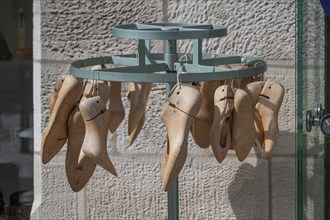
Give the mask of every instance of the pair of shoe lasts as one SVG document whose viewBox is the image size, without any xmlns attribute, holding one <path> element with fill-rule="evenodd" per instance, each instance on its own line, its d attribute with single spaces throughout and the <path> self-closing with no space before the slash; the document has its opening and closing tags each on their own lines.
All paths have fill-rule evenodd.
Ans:
<svg viewBox="0 0 330 220">
<path fill-rule="evenodd" d="M 254 124 L 256 132 L 256 143 L 261 150 L 263 159 L 269 159 L 277 143 L 279 134 L 278 119 L 278 114 L 284 97 L 285 89 L 281 84 L 274 82 L 257 81 L 248 84 L 244 89 L 249 95 L 251 99 L 251 102 L 254 115 Z"/>
<path fill-rule="evenodd" d="M 217 88 L 222 85 L 230 84 L 236 88 L 240 88 L 253 80 L 252 77 L 247 77 L 245 78 L 235 79 L 228 81 L 224 80 L 218 81 L 209 81 L 200 83 L 199 90 L 202 95 L 202 105 L 198 113 L 191 129 L 192 136 L 196 144 L 202 148 L 206 148 L 210 146 L 210 140 L 209 136 L 211 128 L 213 123 L 214 117 L 214 95 Z M 226 69 L 232 69 L 232 67 L 228 65 L 219 65 L 218 67 Z M 242 66 L 237 67 L 238 70 L 242 69 L 246 69 L 249 67 L 245 65 L 240 65 Z"/>
<path fill-rule="evenodd" d="M 210 133 L 211 146 L 217 161 L 221 163 L 227 155 L 229 149 L 233 148 L 239 161 L 243 161 L 247 156 L 253 146 L 256 134 L 253 122 L 253 111 L 250 97 L 243 89 L 233 89 L 233 87 L 226 85 L 224 85 L 217 88 L 214 96 L 215 112 L 214 119 Z"/>
<path fill-rule="evenodd" d="M 212 150 L 218 162 L 221 163 L 225 158 L 230 148 L 234 149 L 239 161 L 243 161 L 246 157 L 254 144 L 255 136 L 255 130 L 253 122 L 253 113 L 251 101 L 249 96 L 243 89 L 235 89 L 228 85 L 222 85 L 217 88 L 214 94 L 214 114 L 213 123 L 211 128 L 209 137 L 211 144 Z"/>
<path fill-rule="evenodd" d="M 108 84 L 101 81 L 98 82 L 88 81 L 87 80 L 83 98 L 81 100 L 80 105 L 76 107 L 75 111 L 71 113 L 69 124 L 69 129 L 68 146 L 66 160 L 66 170 L 67 178 L 72 189 L 76 192 L 80 191 L 87 183 L 94 171 L 97 164 L 117 177 L 116 171 L 109 157 L 107 150 L 107 139 L 108 129 L 113 133 L 117 129 L 124 118 L 125 113 L 121 99 L 121 82 L 114 82 L 112 81 Z M 92 68 L 92 70 L 103 69 L 104 67 Z M 104 106 L 106 102 L 108 106 Z"/>
<path fill-rule="evenodd" d="M 116 176 L 117 174 L 115 169 L 108 155 L 107 148 L 107 137 L 109 126 L 111 119 L 111 114 L 109 110 L 106 110 L 105 104 L 111 95 L 110 88 L 107 84 L 102 81 L 94 83 L 91 81 L 87 81 L 83 96 L 80 103 L 71 114 L 68 125 L 69 129 L 68 138 L 68 142 L 66 158 L 66 173 L 68 181 L 73 191 L 78 192 L 86 185 L 93 173 L 97 164 Z"/>
<path fill-rule="evenodd" d="M 42 157 L 43 163 L 47 163 L 55 156 L 54 145 L 51 141 L 55 139 L 56 132 L 58 131 L 63 136 L 61 144 L 55 146 L 58 153 L 68 137 L 68 147 L 66 159 L 66 170 L 69 182 L 74 191 L 79 191 L 87 182 L 95 169 L 96 164 L 91 160 L 89 160 L 81 149 L 85 135 L 85 125 L 78 107 L 75 102 L 71 102 L 72 94 L 76 94 L 77 90 L 82 90 L 82 86 L 78 88 L 76 79 L 68 74 L 64 79 L 68 78 L 63 85 L 64 89 L 58 88 L 57 87 L 63 80 L 62 75 L 57 81 L 55 85 L 56 91 L 59 93 L 58 98 L 52 93 L 50 95 L 49 102 L 51 109 L 57 102 L 56 114 L 52 114 L 51 118 L 56 116 L 57 113 L 63 113 L 66 115 L 70 111 L 67 106 L 70 102 L 73 106 L 74 110 L 72 111 L 68 120 L 68 129 L 65 122 L 61 123 L 54 123 L 51 119 L 43 138 Z M 93 88 L 94 83 L 87 82 L 84 94 L 83 100 L 95 95 L 100 94 L 105 101 L 110 97 L 112 100 L 108 102 L 109 108 L 108 113 L 111 119 L 109 123 L 109 128 L 112 133 L 117 128 L 124 117 L 124 110 L 121 101 L 121 84 L 116 82 L 115 83 L 111 82 L 112 87 L 109 93 L 109 86 L 101 82 L 96 84 Z M 56 119 L 64 121 L 67 116 Z M 109 165 L 108 168 L 111 172 L 115 173 Z M 81 96 L 80 91 L 76 98 Z M 61 94 L 58 90 L 62 90 Z M 50 155 L 49 151 L 53 152 Z M 63 98 L 65 100 L 63 105 Z"/>
<path fill-rule="evenodd" d="M 195 87 L 187 85 L 176 85 L 172 90 L 167 101 L 164 105 L 161 112 L 161 118 L 167 130 L 167 148 L 165 156 L 163 160 L 160 175 L 162 182 L 163 189 L 167 191 L 172 183 L 179 174 L 183 167 L 187 156 L 188 135 L 191 127 L 195 119 L 195 117 L 201 106 L 202 102 L 202 97 L 199 91 Z"/>
</svg>

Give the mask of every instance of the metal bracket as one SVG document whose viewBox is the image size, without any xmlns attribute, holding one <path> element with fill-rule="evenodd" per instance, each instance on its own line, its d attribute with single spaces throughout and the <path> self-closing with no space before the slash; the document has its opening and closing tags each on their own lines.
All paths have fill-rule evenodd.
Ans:
<svg viewBox="0 0 330 220">
<path fill-rule="evenodd" d="M 324 115 L 324 109 L 322 105 L 323 104 L 319 104 L 313 109 L 307 110 L 306 115 L 306 128 L 307 132 L 311 132 L 313 126 L 318 126 L 320 125 L 320 121 L 321 119 Z"/>
<path fill-rule="evenodd" d="M 318 104 L 314 109 L 308 110 L 307 109 L 306 116 L 306 128 L 307 132 L 311 132 L 313 126 L 319 126 L 322 132 L 325 136 L 330 136 L 330 114 L 325 114 L 325 111 L 322 105 L 323 104 Z"/>
</svg>

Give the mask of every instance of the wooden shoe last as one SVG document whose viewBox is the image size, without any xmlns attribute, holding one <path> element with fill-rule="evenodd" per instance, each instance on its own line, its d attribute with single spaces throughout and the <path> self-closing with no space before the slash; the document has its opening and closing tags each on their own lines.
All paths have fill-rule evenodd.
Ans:
<svg viewBox="0 0 330 220">
<path fill-rule="evenodd" d="M 261 121 L 261 117 L 259 113 L 255 107 L 257 103 L 259 96 L 265 84 L 265 82 L 263 81 L 257 81 L 248 84 L 244 87 L 244 91 L 246 91 L 250 98 L 253 111 L 254 115 L 254 122 L 256 133 L 256 139 L 255 141 L 260 150 L 264 141 L 264 129 Z"/>
<path fill-rule="evenodd" d="M 110 113 L 111 117 L 109 125 L 109 130 L 110 128 L 111 133 L 114 133 L 124 119 L 125 113 L 123 105 L 121 98 L 121 82 L 117 82 L 111 81 L 110 83 L 109 81 L 110 87 L 110 96 L 109 100 L 107 104 L 107 108 Z"/>
<path fill-rule="evenodd" d="M 232 112 L 234 108 L 234 94 L 231 86 L 224 85 L 217 88 L 215 92 L 214 99 L 214 118 L 210 133 L 210 141 L 212 149 L 216 159 L 220 164 L 226 156 L 228 151 L 231 146 L 232 142 L 231 137 L 231 130 Z"/>
<path fill-rule="evenodd" d="M 50 111 L 50 115 L 52 113 L 56 100 L 58 96 L 58 94 L 61 88 L 65 78 L 65 75 L 64 74 L 60 76 L 57 80 L 55 84 L 53 89 L 48 98 Z"/>
<path fill-rule="evenodd" d="M 58 153 L 65 143 L 67 139 L 68 133 L 68 123 L 69 117 L 72 111 L 81 97 L 83 86 L 82 79 L 78 79 L 70 75 L 66 75 L 64 81 L 57 98 L 51 115 L 47 126 L 43 135 L 41 151 L 42 163 L 47 163 Z"/>
<path fill-rule="evenodd" d="M 254 115 L 252 106 L 251 101 L 249 95 L 245 91 L 241 89 L 237 89 L 234 96 L 234 107 L 233 111 L 232 132 L 232 144 L 236 154 L 238 160 L 242 162 L 246 158 L 252 147 L 254 143 L 256 137 L 256 133 L 254 125 Z"/>
<path fill-rule="evenodd" d="M 81 150 L 85 135 L 85 124 L 82 117 L 77 105 L 71 114 L 68 125 L 68 140 L 66 157 L 65 166 L 66 173 L 68 181 L 73 191 L 77 192 L 81 190 L 87 183 L 91 177 L 95 169 L 96 165 L 94 162 L 87 157 L 84 157 L 84 159 L 81 159 L 79 165 L 78 162 Z"/>
<path fill-rule="evenodd" d="M 264 141 L 262 145 L 262 159 L 269 159 L 277 143 L 279 134 L 278 119 L 278 115 L 279 111 L 284 95 L 285 89 L 281 84 L 273 82 L 266 82 L 261 92 L 256 105 L 256 109 L 260 115 L 263 128 L 264 132 Z"/>
<path fill-rule="evenodd" d="M 167 150 L 162 165 L 160 176 L 163 184 L 163 188 L 166 192 L 179 174 L 185 162 L 187 154 L 188 137 L 189 131 L 194 121 L 195 117 L 201 106 L 202 100 L 200 92 L 195 87 L 186 85 L 182 85 L 180 89 L 179 86 L 175 86 L 170 94 L 168 101 L 164 105 L 161 114 L 162 121 L 164 122 L 167 132 Z"/>
<path fill-rule="evenodd" d="M 86 156 L 100 166 L 114 175 L 117 176 L 116 171 L 108 155 L 107 148 L 107 141 L 108 127 L 110 119 L 110 115 L 108 111 L 106 111 L 105 105 L 103 101 L 99 95 L 94 97 L 88 98 L 83 101 L 79 104 L 80 111 L 85 123 L 86 129 L 85 137 L 83 143 L 82 149 Z"/>
<path fill-rule="evenodd" d="M 131 145 L 132 144 L 138 135 L 142 128 L 144 123 L 146 106 L 149 95 L 152 87 L 152 83 L 128 83 L 128 92 L 127 96 L 130 103 L 130 109 L 128 121 L 128 125 L 129 145 Z"/>
<path fill-rule="evenodd" d="M 214 111 L 214 96 L 215 90 L 219 87 L 220 83 L 219 81 L 211 81 L 209 82 L 201 82 L 200 85 L 200 89 L 199 89 L 202 96 L 202 104 L 200 109 L 196 116 L 196 118 L 192 126 L 191 131 L 192 136 L 196 144 L 203 148 L 205 148 L 209 147 L 210 143 L 209 136 L 211 128 L 213 123 Z"/>
</svg>

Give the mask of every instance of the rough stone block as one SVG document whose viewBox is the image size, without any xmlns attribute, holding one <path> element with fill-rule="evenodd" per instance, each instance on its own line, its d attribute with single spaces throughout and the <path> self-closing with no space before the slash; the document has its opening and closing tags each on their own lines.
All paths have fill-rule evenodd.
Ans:
<svg viewBox="0 0 330 220">
<path fill-rule="evenodd" d="M 68 185 L 66 178 L 59 178 L 65 176 L 64 164 L 59 164 L 51 163 L 53 164 L 43 165 L 41 171 L 41 178 L 38 180 L 42 182 L 41 187 L 41 196 L 40 194 L 36 197 L 34 202 L 40 206 L 35 206 L 31 217 L 37 219 L 78 219 L 77 206 L 77 194 L 72 191 Z M 37 200 L 38 197 L 41 200 Z"/>
<path fill-rule="evenodd" d="M 137 157 L 135 158 L 124 156 L 112 158 L 118 174 L 118 178 L 113 176 L 104 170 L 98 168 L 90 181 L 86 187 L 86 200 L 88 212 L 88 217 L 91 219 L 147 219 L 165 219 L 167 214 L 167 206 L 166 193 L 162 191 L 159 175 L 160 165 L 161 164 L 158 157 Z"/>
<path fill-rule="evenodd" d="M 295 52 L 295 1 L 275 1 L 271 2 L 267 1 L 257 0 L 241 2 L 233 1 L 186 1 L 182 0 L 176 1 L 172 0 L 168 0 L 168 7 L 167 16 L 169 22 L 194 23 L 205 23 L 222 24 L 227 27 L 228 36 L 221 38 L 217 38 L 210 40 L 205 40 L 204 50 L 212 53 L 247 54 L 269 59 L 294 60 Z M 184 51 L 189 49 L 187 40 L 178 46 Z"/>
<path fill-rule="evenodd" d="M 82 1 L 81 0 L 54 2 L 53 0 L 42 1 L 42 20 L 41 24 L 42 28 L 41 35 L 43 51 L 50 53 L 55 55 L 59 53 L 63 55 L 66 59 L 101 56 L 112 54 L 136 53 L 137 49 L 136 40 L 119 40 L 113 38 L 111 30 L 116 25 L 130 23 L 158 22 L 162 17 L 162 7 L 161 2 L 157 0 L 140 1 L 132 1 L 126 0 L 114 1 L 110 0 L 104 1 L 94 1 L 90 0 Z"/>
</svg>

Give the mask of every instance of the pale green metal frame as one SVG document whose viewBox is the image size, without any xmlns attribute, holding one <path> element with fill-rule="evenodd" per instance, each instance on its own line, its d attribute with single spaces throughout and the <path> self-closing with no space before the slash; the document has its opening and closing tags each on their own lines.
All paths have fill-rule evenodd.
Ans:
<svg viewBox="0 0 330 220">
<path fill-rule="evenodd" d="M 167 83 L 167 95 L 178 80 L 181 82 L 196 82 L 218 80 L 229 80 L 239 78 L 259 75 L 264 73 L 267 68 L 266 62 L 261 59 L 250 56 L 246 56 L 219 54 L 202 54 L 202 39 L 215 38 L 226 36 L 227 32 L 226 28 L 222 25 L 202 24 L 162 23 L 146 23 L 144 24 L 128 24 L 115 26 L 111 31 L 114 37 L 138 40 L 138 57 L 136 54 L 124 55 L 117 55 L 85 59 L 76 61 L 71 64 L 69 70 L 71 74 L 77 77 L 96 80 L 104 80 L 126 82 L 148 82 Z M 178 178 L 168 191 L 168 219 L 179 219 L 179 201 Z M 193 49 L 192 53 L 177 53 L 177 44 L 178 39 L 191 39 L 193 44 Z M 150 53 L 150 40 L 164 40 L 164 53 L 160 54 Z M 250 68 L 237 70 L 217 66 L 226 64 L 246 64 Z M 88 67 L 101 64 L 114 64 L 122 66 L 92 71 Z M 185 56 L 189 58 L 184 61 L 180 61 L 179 58 Z"/>
</svg>

